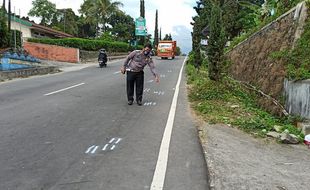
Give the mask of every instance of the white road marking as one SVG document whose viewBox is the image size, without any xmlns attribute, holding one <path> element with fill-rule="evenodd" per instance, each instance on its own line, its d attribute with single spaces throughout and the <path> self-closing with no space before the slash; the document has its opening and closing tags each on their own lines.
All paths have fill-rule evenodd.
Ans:
<svg viewBox="0 0 310 190">
<path fill-rule="evenodd" d="M 85 84 L 86 83 L 82 83 L 75 85 L 62 89 L 52 92 L 45 94 L 43 95 L 47 96 L 61 92 L 66 90 L 80 86 Z"/>
<path fill-rule="evenodd" d="M 187 59 L 187 57 L 186 57 L 183 63 L 180 71 L 178 80 L 175 88 L 176 88 L 173 98 L 168 118 L 163 136 L 160 148 L 157 162 L 152 182 L 150 190 L 162 190 L 164 186 L 164 181 L 165 179 L 167 166 L 168 158 L 171 135 L 173 127 L 175 115 L 177 104 L 177 102 L 182 74 L 183 68 L 185 63 Z"/>
<path fill-rule="evenodd" d="M 88 153 L 96 146 L 94 145 L 90 147 L 89 147 L 85 153 L 87 154 Z"/>
<path fill-rule="evenodd" d="M 119 71 L 115 72 L 113 73 L 115 74 L 122 73 Z"/>
<path fill-rule="evenodd" d="M 113 145 L 110 150 L 115 150 L 113 149 L 117 146 Z"/>
<path fill-rule="evenodd" d="M 117 144 L 123 139 L 119 138 L 118 139 L 115 143 L 116 144 Z"/>
<path fill-rule="evenodd" d="M 147 82 L 147 83 L 151 83 L 155 80 L 150 80 L 148 81 Z"/>
<path fill-rule="evenodd" d="M 116 138 L 112 138 L 109 142 L 111 144 L 115 139 Z"/>
<path fill-rule="evenodd" d="M 94 154 L 99 147 L 100 146 L 96 146 L 92 152 L 90 153 L 93 154 Z"/>
<path fill-rule="evenodd" d="M 103 148 L 102 150 L 105 151 L 106 149 L 109 145 L 110 144 L 106 144 Z"/>
</svg>

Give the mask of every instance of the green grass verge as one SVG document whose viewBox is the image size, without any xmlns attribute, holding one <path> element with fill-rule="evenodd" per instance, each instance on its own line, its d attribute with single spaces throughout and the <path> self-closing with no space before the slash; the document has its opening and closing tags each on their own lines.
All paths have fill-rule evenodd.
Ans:
<svg viewBox="0 0 310 190">
<path fill-rule="evenodd" d="M 231 80 L 232 79 L 225 78 L 220 82 L 209 80 L 207 68 L 201 67 L 199 71 L 196 70 L 193 65 L 188 63 L 186 67 L 187 75 L 187 81 L 189 88 L 189 99 L 195 111 L 205 119 L 208 123 L 220 123 L 232 125 L 257 136 L 265 137 L 267 132 L 272 131 L 274 126 L 277 125 L 282 126 L 282 131 L 287 130 L 291 133 L 299 136 L 301 142 L 304 137 L 300 130 L 299 130 L 294 126 L 295 118 L 292 117 L 288 118 L 278 118 L 260 108 L 256 103 L 257 95 L 246 90 L 238 83 Z"/>
</svg>

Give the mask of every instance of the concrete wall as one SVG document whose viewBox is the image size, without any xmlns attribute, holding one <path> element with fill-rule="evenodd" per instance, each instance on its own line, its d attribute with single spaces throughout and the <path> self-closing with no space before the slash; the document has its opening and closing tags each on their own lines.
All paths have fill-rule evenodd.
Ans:
<svg viewBox="0 0 310 190">
<path fill-rule="evenodd" d="M 310 80 L 298 81 L 295 82 L 291 81 L 285 80 L 284 91 L 285 91 L 286 103 L 286 108 L 290 114 L 299 115 L 305 118 L 310 119 Z"/>
<path fill-rule="evenodd" d="M 307 9 L 304 3 L 300 10 L 296 7 L 292 9 L 244 41 L 237 46 L 227 54 L 228 59 L 232 62 L 229 72 L 235 79 L 249 83 L 257 87 L 265 93 L 270 95 L 279 101 L 283 95 L 284 81 L 287 74 L 285 66 L 283 62 L 271 58 L 272 52 L 276 52 L 285 49 L 289 49 L 293 48 L 296 41 L 300 36 L 307 16 Z M 273 113 L 279 112 L 272 102 L 272 101 L 262 99 L 259 103 Z"/>
<path fill-rule="evenodd" d="M 29 54 L 35 57 L 40 59 L 56 61 L 65 62 L 78 63 L 79 61 L 79 49 L 73 48 L 68 48 L 59 46 L 43 44 L 27 42 L 24 42 L 24 49 L 29 52 Z"/>
<path fill-rule="evenodd" d="M 2 81 L 15 78 L 23 78 L 35 75 L 41 75 L 50 73 L 54 73 L 59 72 L 59 69 L 56 67 L 48 66 L 50 67 L 39 67 L 26 69 L 22 69 L 7 71 L 0 71 L 0 81 Z"/>
</svg>

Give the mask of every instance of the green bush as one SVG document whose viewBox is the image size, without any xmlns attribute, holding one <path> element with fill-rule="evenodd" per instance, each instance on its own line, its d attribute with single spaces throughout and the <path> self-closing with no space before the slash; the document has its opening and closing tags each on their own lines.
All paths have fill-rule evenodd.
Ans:
<svg viewBox="0 0 310 190">
<path fill-rule="evenodd" d="M 32 38 L 27 40 L 30 42 L 41 43 L 46 44 L 62 46 L 76 48 L 83 50 L 90 51 L 96 51 L 102 48 L 104 48 L 109 52 L 127 52 L 132 50 L 136 47 L 132 47 L 127 44 L 128 43 L 120 42 L 114 42 L 102 40 L 95 40 L 87 39 L 75 38 L 55 39 L 46 39 L 48 38 L 38 39 Z M 137 48 L 141 49 L 143 48 L 139 46 Z"/>
<path fill-rule="evenodd" d="M 200 67 L 199 71 L 191 64 L 187 64 L 186 69 L 189 88 L 189 99 L 192 103 L 192 107 L 207 121 L 210 123 L 222 123 L 236 126 L 245 131 L 260 136 L 266 136 L 265 130 L 266 132 L 272 131 L 275 125 L 281 125 L 283 132 L 286 128 L 291 133 L 297 135 L 301 141 L 304 136 L 294 125 L 298 119 L 293 117 L 277 117 L 265 111 L 256 104 L 258 95 L 253 92 L 251 92 L 244 88 L 238 83 L 229 78 L 225 77 L 220 81 L 213 81 L 208 78 L 208 70 L 204 67 Z"/>
</svg>

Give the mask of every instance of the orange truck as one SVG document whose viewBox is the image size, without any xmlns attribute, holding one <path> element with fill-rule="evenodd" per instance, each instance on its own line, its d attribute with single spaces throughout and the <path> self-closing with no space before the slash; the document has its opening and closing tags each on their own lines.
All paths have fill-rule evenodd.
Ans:
<svg viewBox="0 0 310 190">
<path fill-rule="evenodd" d="M 176 51 L 177 47 L 176 45 L 176 41 L 159 41 L 157 49 L 157 56 L 160 57 L 162 58 L 160 59 L 167 59 L 171 57 L 173 59 L 174 59 L 176 55 Z"/>
</svg>

